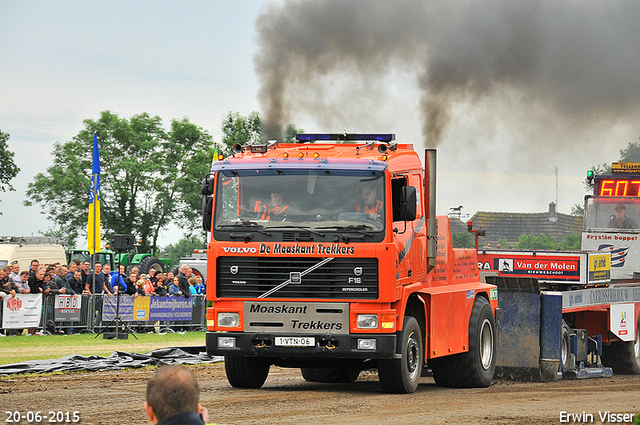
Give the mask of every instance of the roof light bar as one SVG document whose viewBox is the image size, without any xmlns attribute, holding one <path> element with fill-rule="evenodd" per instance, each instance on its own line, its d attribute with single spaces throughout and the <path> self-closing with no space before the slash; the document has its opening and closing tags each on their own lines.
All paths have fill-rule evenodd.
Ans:
<svg viewBox="0 0 640 425">
<path fill-rule="evenodd" d="M 319 133 L 301 133 L 296 135 L 296 140 L 302 142 L 322 140 L 327 141 L 370 141 L 389 142 L 395 139 L 395 134 L 366 134 L 344 133 L 337 134 L 333 133 L 327 133 L 323 134 Z"/>
</svg>

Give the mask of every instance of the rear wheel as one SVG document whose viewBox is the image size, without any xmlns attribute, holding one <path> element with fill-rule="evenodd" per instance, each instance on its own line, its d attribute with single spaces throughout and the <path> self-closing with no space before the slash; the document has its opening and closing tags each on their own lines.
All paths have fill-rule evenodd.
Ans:
<svg viewBox="0 0 640 425">
<path fill-rule="evenodd" d="M 636 326 L 636 332 L 635 341 L 621 342 L 603 346 L 602 362 L 604 366 L 612 367 L 614 373 L 620 374 L 635 375 L 640 374 L 640 317 Z"/>
<path fill-rule="evenodd" d="M 491 384 L 495 371 L 495 356 L 497 344 L 496 338 L 495 321 L 491 307 L 487 299 L 483 297 L 476 297 L 469 322 L 469 352 L 433 359 L 430 362 L 436 384 L 449 387 L 486 387 Z"/>
<path fill-rule="evenodd" d="M 378 373 L 380 382 L 384 391 L 390 393 L 411 393 L 415 392 L 418 386 L 424 359 L 424 345 L 421 330 L 415 318 L 407 315 L 404 319 L 404 323 L 402 331 L 398 335 L 399 350 L 401 358 L 389 359 L 382 359 L 378 361 Z"/>
<path fill-rule="evenodd" d="M 140 274 L 149 274 L 150 269 L 154 269 L 158 272 L 163 273 L 165 269 L 164 263 L 162 263 L 157 257 L 148 256 L 143 259 L 138 266 Z"/>
<path fill-rule="evenodd" d="M 234 356 L 225 356 L 225 369 L 228 380 L 231 386 L 238 388 L 260 388 L 265 382 L 269 372 L 270 364 L 268 360 L 263 358 Z"/>
<path fill-rule="evenodd" d="M 334 383 L 351 383 L 356 381 L 360 373 L 360 370 L 346 369 L 325 369 L 305 368 L 301 368 L 301 372 L 304 379 L 309 382 Z"/>
</svg>

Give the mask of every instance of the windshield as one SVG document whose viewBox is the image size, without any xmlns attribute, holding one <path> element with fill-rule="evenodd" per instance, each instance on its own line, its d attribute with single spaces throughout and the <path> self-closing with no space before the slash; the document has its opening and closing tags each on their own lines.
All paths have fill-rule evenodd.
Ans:
<svg viewBox="0 0 640 425">
<path fill-rule="evenodd" d="M 640 198 L 617 198 L 613 197 L 599 198 L 592 197 L 587 199 L 584 223 L 586 229 L 601 229 L 611 231 L 622 231 L 627 230 L 640 231 L 639 223 L 640 221 Z"/>
<path fill-rule="evenodd" d="M 365 171 L 307 170 L 255 170 L 220 171 L 218 175 L 214 230 L 242 232 L 253 231 L 266 233 L 291 230 L 308 232 L 320 235 L 331 232 L 350 232 L 367 234 L 384 231 L 384 173 L 379 171 Z"/>
</svg>

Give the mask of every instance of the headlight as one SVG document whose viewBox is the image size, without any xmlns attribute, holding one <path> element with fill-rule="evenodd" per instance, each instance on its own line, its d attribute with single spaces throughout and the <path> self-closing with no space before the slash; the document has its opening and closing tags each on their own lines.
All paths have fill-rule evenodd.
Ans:
<svg viewBox="0 0 640 425">
<path fill-rule="evenodd" d="M 378 316 L 374 314 L 358 314 L 357 317 L 357 327 L 360 329 L 378 329 Z"/>
<path fill-rule="evenodd" d="M 217 316 L 218 326 L 223 327 L 237 327 L 239 324 L 239 314 L 236 312 L 219 312 Z"/>
</svg>

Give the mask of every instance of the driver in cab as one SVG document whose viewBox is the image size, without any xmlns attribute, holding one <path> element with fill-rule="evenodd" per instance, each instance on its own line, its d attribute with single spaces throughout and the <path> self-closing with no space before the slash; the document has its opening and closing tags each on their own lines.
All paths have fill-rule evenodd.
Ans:
<svg viewBox="0 0 640 425">
<path fill-rule="evenodd" d="M 284 221 L 286 217 L 284 213 L 290 205 L 284 203 L 284 195 L 280 192 L 273 190 L 270 193 L 270 202 L 268 205 L 265 201 L 257 200 L 254 208 L 254 212 L 260 220 L 280 220 Z"/>
<path fill-rule="evenodd" d="M 382 215 L 384 211 L 384 203 L 377 199 L 377 191 L 375 185 L 370 185 L 364 187 L 361 191 L 362 201 L 354 206 L 356 212 L 361 213 L 367 214 L 371 218 L 375 220 L 381 220 Z"/>
<path fill-rule="evenodd" d="M 608 225 L 609 228 L 622 229 L 632 229 L 637 228 L 636 222 L 632 219 L 626 216 L 626 208 L 624 204 L 618 204 L 615 208 L 615 214 L 611 218 Z"/>
</svg>

